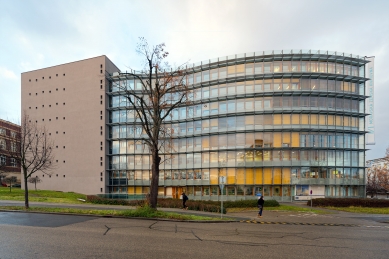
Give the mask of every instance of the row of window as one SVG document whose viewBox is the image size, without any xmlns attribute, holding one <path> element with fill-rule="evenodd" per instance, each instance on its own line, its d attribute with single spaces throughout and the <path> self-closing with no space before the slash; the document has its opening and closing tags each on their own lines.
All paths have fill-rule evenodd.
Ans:
<svg viewBox="0 0 389 259">
<path fill-rule="evenodd" d="M 44 78 L 46 77 L 42 77 L 42 80 L 46 79 Z M 36 83 L 38 80 L 39 79 L 35 79 Z M 58 77 L 58 74 L 56 74 L 56 77 Z M 51 76 L 49 76 L 49 79 L 51 79 Z M 31 82 L 31 79 L 29 79 L 29 82 Z M 65 76 L 65 73 L 62 75 Z"/>
<path fill-rule="evenodd" d="M 15 158 L 8 158 L 9 163 L 8 164 L 9 166 L 13 167 L 17 167 L 17 162 Z M 0 155 L 0 163 L 1 167 L 3 165 L 7 165 L 7 161 L 7 157 L 3 155 Z"/>
<path fill-rule="evenodd" d="M 184 107 L 178 108 L 172 111 L 171 116 L 167 117 L 166 121 L 173 120 L 182 120 L 206 116 L 232 113 L 243 112 L 257 112 L 271 110 L 277 111 L 281 110 L 286 111 L 294 110 L 305 111 L 309 110 L 316 111 L 335 111 L 360 113 L 364 113 L 364 101 L 328 97 L 306 96 L 277 96 L 273 97 L 263 97 L 249 98 L 208 103 L 201 104 L 189 107 Z M 136 117 L 134 110 L 129 110 L 124 110 L 111 111 L 110 115 L 110 123 L 130 122 L 134 122 Z"/>
<path fill-rule="evenodd" d="M 265 92 L 299 91 L 326 92 L 347 92 L 362 95 L 364 95 L 364 83 L 359 84 L 350 82 L 318 79 L 268 79 L 264 80 L 260 80 L 221 84 L 198 88 L 192 91 L 190 95 L 190 99 L 195 101 L 210 98 L 215 98 L 227 96 L 233 96 L 243 94 L 251 94 Z M 111 107 L 130 106 L 129 102 L 125 96 L 112 96 Z M 174 100 L 174 96 L 166 94 L 165 97 L 165 101 Z"/>
<path fill-rule="evenodd" d="M 7 129 L 3 128 L 0 128 L 0 135 L 2 135 L 6 136 L 7 134 Z M 16 138 L 17 134 L 15 131 L 9 130 L 9 136 L 13 137 L 11 138 Z"/>
<path fill-rule="evenodd" d="M 256 115 L 218 118 L 201 120 L 183 123 L 169 124 L 165 126 L 166 131 L 173 136 L 179 135 L 184 136 L 194 134 L 199 134 L 213 132 L 238 131 L 241 130 L 253 130 L 279 128 L 313 128 L 317 129 L 320 125 L 320 129 L 331 128 L 343 129 L 344 127 L 355 130 L 364 130 L 364 118 L 350 116 L 328 115 L 306 114 L 268 114 L 266 115 Z M 123 125 L 121 126 L 112 126 L 110 129 L 110 134 L 112 138 L 135 138 L 140 137 L 146 133 L 140 125 Z"/>
<path fill-rule="evenodd" d="M 364 166 L 364 152 L 352 151 L 328 150 L 236 150 L 234 151 L 223 151 L 203 152 L 183 154 L 179 154 L 171 156 L 161 156 L 166 160 L 160 168 L 183 168 L 222 167 L 226 166 L 230 167 L 241 166 L 268 165 L 290 165 L 291 162 L 297 165 L 324 166 Z M 150 155 L 123 155 L 119 156 L 114 156 L 110 157 L 110 169 L 142 169 L 150 168 L 151 162 Z"/>
<path fill-rule="evenodd" d="M 312 167 L 276 167 L 272 168 L 246 168 L 238 169 L 234 168 L 191 170 L 164 170 L 160 171 L 159 179 L 162 185 L 164 180 L 201 180 L 210 181 L 210 184 L 218 184 L 220 175 L 226 177 L 226 184 L 289 184 L 297 180 L 310 178 L 317 179 L 339 179 L 339 183 L 343 180 L 355 179 L 357 180 L 364 179 L 364 169 L 356 168 L 334 168 Z M 109 172 L 110 180 L 110 185 L 128 185 L 128 181 L 138 180 L 147 181 L 151 180 L 151 172 L 146 170 L 126 171 L 118 171 L 117 170 Z"/>
<path fill-rule="evenodd" d="M 39 93 L 35 93 L 36 97 L 38 94 Z M 56 91 L 58 91 L 58 88 L 56 88 Z M 65 88 L 63 88 L 63 91 L 65 91 Z M 49 93 L 51 93 L 51 90 L 49 90 Z M 42 91 L 42 94 L 44 94 L 44 91 Z M 29 96 L 31 96 L 31 93 L 29 93 Z"/>
<path fill-rule="evenodd" d="M 238 196 L 256 196 L 257 193 L 261 193 L 266 197 L 271 197 L 275 198 L 280 197 L 289 197 L 296 194 L 297 196 L 304 195 L 309 196 L 309 185 L 296 185 L 293 193 L 293 187 L 287 186 L 270 186 L 266 185 L 262 186 L 244 185 L 239 185 L 237 186 L 227 186 L 222 190 L 217 186 L 185 186 L 181 189 L 188 195 L 197 197 L 206 196 L 217 196 L 222 194 L 233 197 Z M 325 186 L 325 196 L 330 197 L 357 197 L 363 196 L 365 192 L 362 186 Z M 149 193 L 149 187 L 145 186 L 129 186 L 127 187 L 111 186 L 109 190 L 113 194 L 112 197 L 114 197 L 114 193 L 121 194 L 125 193 L 132 194 L 142 194 Z M 174 187 L 158 187 L 158 196 L 174 197 L 173 190 Z"/>
<path fill-rule="evenodd" d="M 0 150 L 7 150 L 7 141 L 4 139 L 0 139 Z M 16 142 L 11 142 L 13 141 L 9 142 L 10 147 L 10 151 L 12 152 L 16 152 L 17 146 Z"/>
<path fill-rule="evenodd" d="M 247 64 L 234 65 L 207 70 L 188 75 L 186 79 L 186 84 L 196 84 L 214 80 L 224 79 L 228 78 L 244 76 L 249 76 L 261 74 L 276 73 L 296 73 L 300 72 L 305 73 L 325 73 L 360 77 L 364 77 L 364 66 L 353 66 L 340 63 L 303 61 L 276 61 L 272 62 L 247 63 Z M 133 80 L 122 80 L 113 82 L 112 92 L 118 91 L 118 89 L 128 89 L 143 90 L 140 81 L 132 79 Z"/>
<path fill-rule="evenodd" d="M 252 148 L 274 148 L 303 147 L 326 148 L 355 149 L 364 149 L 364 135 L 344 133 L 320 133 L 314 132 L 310 133 L 304 132 L 256 132 L 254 133 L 245 133 L 227 134 L 177 139 L 172 139 L 165 143 L 163 150 L 173 153 L 178 152 L 203 151 L 210 150 Z M 145 153 L 149 152 L 147 145 L 143 145 L 141 141 L 132 139 L 133 140 L 118 140 L 110 142 L 110 154 Z"/>
</svg>

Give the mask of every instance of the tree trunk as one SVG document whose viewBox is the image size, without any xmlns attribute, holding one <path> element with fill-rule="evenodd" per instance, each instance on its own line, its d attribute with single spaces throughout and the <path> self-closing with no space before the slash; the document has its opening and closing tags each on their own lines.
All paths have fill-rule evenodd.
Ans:
<svg viewBox="0 0 389 259">
<path fill-rule="evenodd" d="M 159 152 L 157 148 L 156 150 L 152 150 L 152 172 L 150 190 L 149 203 L 150 207 L 156 209 L 157 207 L 158 190 L 159 180 L 159 167 L 161 158 L 159 156 Z"/>
<path fill-rule="evenodd" d="M 25 197 L 25 208 L 28 209 L 29 207 L 29 203 L 28 190 L 27 179 L 28 181 L 26 169 L 23 169 L 24 180 L 25 190 L 24 189 Z"/>
</svg>

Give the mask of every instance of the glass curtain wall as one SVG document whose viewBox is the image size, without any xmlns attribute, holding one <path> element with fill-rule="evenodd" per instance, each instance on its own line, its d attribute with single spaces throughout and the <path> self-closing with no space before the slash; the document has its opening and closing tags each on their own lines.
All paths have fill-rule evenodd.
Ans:
<svg viewBox="0 0 389 259">
<path fill-rule="evenodd" d="M 364 73 L 365 59 L 334 55 L 292 54 L 268 54 L 264 55 L 248 54 L 242 57 L 232 56 L 226 60 L 221 58 L 188 69 L 186 81 L 193 93 L 193 104 L 175 109 L 165 122 L 165 127 L 173 129 L 172 141 L 163 148 L 165 161 L 161 166 L 160 179 L 160 196 L 173 197 L 183 187 L 193 199 L 219 199 L 220 191 L 218 185 L 219 176 L 225 176 L 228 184 L 224 192 L 228 200 L 243 199 L 255 199 L 257 192 L 278 200 L 290 201 L 296 196 L 303 196 L 306 188 L 316 188 L 323 196 L 332 197 L 344 196 L 349 197 L 362 196 L 365 182 L 364 156 L 365 152 L 364 125 L 365 81 Z M 148 190 L 150 183 L 150 155 L 147 148 L 140 140 L 144 133 L 135 119 L 134 113 L 124 95 L 123 89 L 137 89 L 139 83 L 136 79 L 120 76 L 110 78 L 109 129 L 110 193 L 125 192 L 129 194 L 140 194 Z"/>
</svg>

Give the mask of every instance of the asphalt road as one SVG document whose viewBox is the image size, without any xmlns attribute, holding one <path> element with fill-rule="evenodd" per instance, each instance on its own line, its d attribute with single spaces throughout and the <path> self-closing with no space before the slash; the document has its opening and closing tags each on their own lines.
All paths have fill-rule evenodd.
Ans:
<svg viewBox="0 0 389 259">
<path fill-rule="evenodd" d="M 336 226 L 279 224 L 268 224 L 252 223 L 255 221 L 226 223 L 199 223 L 115 218 L 103 218 L 83 216 L 55 215 L 14 212 L 0 212 L 0 259 L 19 258 L 195 258 L 316 258 L 388 258 L 389 250 L 389 227 Z"/>
</svg>

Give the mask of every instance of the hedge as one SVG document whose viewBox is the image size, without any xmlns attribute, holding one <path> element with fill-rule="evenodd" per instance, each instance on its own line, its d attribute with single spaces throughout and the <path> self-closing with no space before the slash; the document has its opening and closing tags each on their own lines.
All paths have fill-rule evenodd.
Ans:
<svg viewBox="0 0 389 259">
<path fill-rule="evenodd" d="M 143 206 L 146 201 L 144 200 L 127 200 L 111 199 L 101 198 L 97 196 L 93 195 L 88 195 L 86 198 L 87 202 L 98 204 L 118 205 L 129 206 Z M 186 205 L 188 206 L 188 209 L 193 210 L 199 211 L 214 212 L 220 213 L 221 211 L 220 203 L 216 204 L 212 204 L 207 202 L 199 201 L 187 201 Z M 182 200 L 178 199 L 158 199 L 157 203 L 157 207 L 164 208 L 182 208 Z M 224 215 L 226 213 L 226 209 L 224 206 L 223 211 Z"/>
<path fill-rule="evenodd" d="M 89 195 L 85 198 L 88 202 L 98 204 L 120 205 L 129 206 L 142 206 L 145 204 L 145 200 L 127 200 L 111 199 L 101 198 L 93 195 Z M 189 200 L 186 204 L 190 210 L 212 212 L 221 213 L 221 205 L 220 201 L 203 201 Z M 223 201 L 223 213 L 225 214 L 227 208 L 246 208 L 257 207 L 257 200 L 241 200 L 237 201 Z M 157 202 L 157 206 L 163 208 L 182 208 L 182 200 L 178 199 L 166 198 L 159 198 Z M 265 200 L 264 207 L 275 207 L 280 206 L 278 202 L 274 200 Z"/>
<path fill-rule="evenodd" d="M 318 198 L 312 200 L 312 206 L 319 207 L 348 207 L 352 206 L 357 207 L 377 207 L 375 208 L 389 207 L 389 200 L 372 199 L 366 198 Z M 310 206 L 310 201 L 309 200 L 306 204 Z"/>
</svg>

